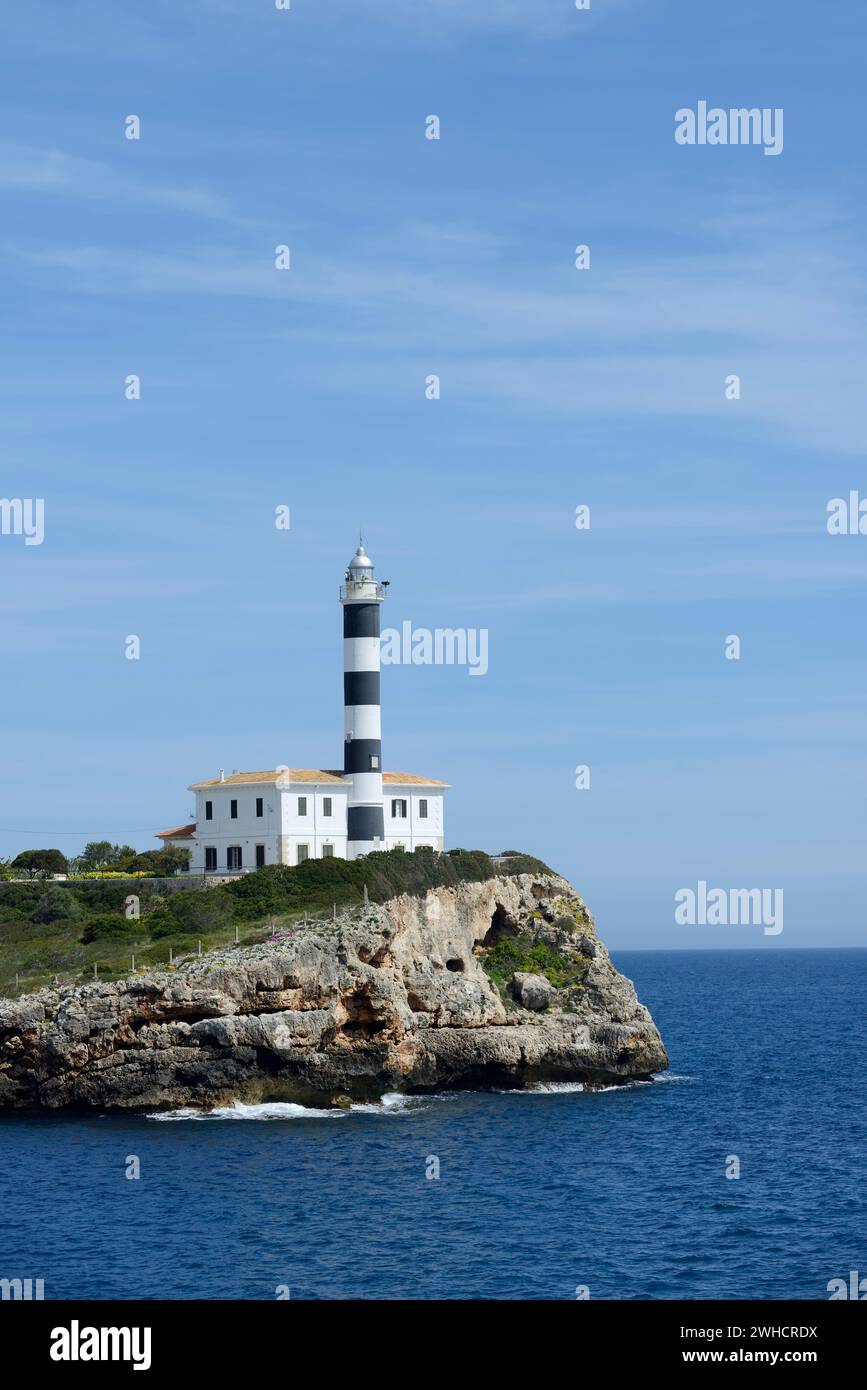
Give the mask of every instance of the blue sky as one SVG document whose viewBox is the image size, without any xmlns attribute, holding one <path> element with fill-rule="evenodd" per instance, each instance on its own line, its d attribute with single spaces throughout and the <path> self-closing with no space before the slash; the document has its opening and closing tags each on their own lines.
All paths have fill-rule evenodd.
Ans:
<svg viewBox="0 0 867 1390">
<path fill-rule="evenodd" d="M 478 679 L 459 668 L 389 667 L 383 680 L 384 765 L 448 779 L 450 845 L 530 849 L 570 876 L 615 947 L 864 945 L 865 603 L 867 537 L 826 534 L 827 500 L 867 486 L 863 76 L 867 21 L 859 8 L 776 1 L 596 0 L 585 14 L 565 0 L 294 0 L 287 14 L 265 0 L 154 0 L 145 6 L 85 1 L 18 8 L 2 18 L 0 271 L 5 324 L 0 375 L 0 496 L 45 498 L 45 543 L 0 535 L 3 727 L 0 852 L 107 837 L 149 847 L 154 831 L 187 819 L 190 782 L 225 768 L 339 765 L 342 737 L 339 584 L 359 526 L 391 591 L 383 622 L 489 629 L 490 673 Z M 702 880 L 719 887 L 783 887 L 785 931 L 676 926 L 673 894 Z M 784 108 L 784 152 L 676 145 L 674 111 L 697 104 Z M 274 271 L 274 246 L 291 246 L 292 271 Z M 591 270 L 574 270 L 575 244 L 591 245 Z M 128 373 L 141 375 L 142 400 L 123 398 Z M 742 660 L 724 660 L 724 638 L 741 636 Z M 727 374 L 742 376 L 742 400 L 725 400 Z M 575 765 L 590 764 L 591 790 L 574 789 Z M 141 661 L 124 659 L 126 635 L 141 636 Z M 591 506 L 591 530 L 574 530 L 576 505 Z M 292 530 L 274 529 L 277 505 L 291 506 Z M 427 374 L 441 375 L 442 399 L 425 399 Z M 141 117 L 141 140 L 124 139 L 126 115 Z M 423 138 L 428 114 L 440 115 L 441 140 Z"/>
</svg>

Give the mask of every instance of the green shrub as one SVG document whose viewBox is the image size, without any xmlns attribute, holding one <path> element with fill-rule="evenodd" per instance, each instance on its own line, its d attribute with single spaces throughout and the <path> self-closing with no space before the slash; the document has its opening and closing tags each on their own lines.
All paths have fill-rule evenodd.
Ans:
<svg viewBox="0 0 867 1390">
<path fill-rule="evenodd" d="M 549 875 L 555 872 L 542 861 L 534 856 L 518 853 L 510 854 L 506 862 L 497 866 L 496 872 L 503 876 L 516 876 L 522 874 Z"/>
<path fill-rule="evenodd" d="M 171 913 L 167 911 L 160 911 L 149 915 L 142 919 L 143 924 L 152 939 L 156 940 L 189 934 L 182 929 L 177 918 Z"/>
<path fill-rule="evenodd" d="M 93 917 L 88 921 L 80 938 L 81 944 L 90 944 L 97 941 L 121 941 L 128 937 L 132 938 L 141 933 L 141 927 L 138 920 L 110 914 L 102 914 Z"/>
<path fill-rule="evenodd" d="M 494 868 L 488 855 L 480 851 L 453 850 L 443 855 L 425 846 L 411 853 L 403 851 L 391 851 L 369 854 L 361 861 L 356 861 L 360 866 L 363 883 L 367 885 L 370 898 L 378 902 L 403 894 L 422 895 L 429 889 L 444 886 L 452 886 L 464 881 L 480 881 L 494 875 Z"/>
<path fill-rule="evenodd" d="M 23 918 L 32 918 L 32 914 L 45 890 L 45 884 L 31 882 L 0 882 L 0 920 L 8 922 L 19 921 Z"/>
<path fill-rule="evenodd" d="M 528 856 L 518 856 L 497 871 L 486 852 L 455 849 L 443 854 L 425 846 L 411 853 L 402 849 L 374 852 L 352 862 L 335 857 L 308 860 L 297 866 L 272 865 L 261 868 L 213 891 L 216 895 L 226 895 L 234 901 L 236 916 L 247 921 L 274 913 L 329 907 L 333 901 L 342 904 L 360 899 L 366 886 L 371 900 L 378 903 L 402 894 L 422 894 L 431 888 L 454 885 L 466 881 L 482 881 L 501 873 L 551 873 L 541 861 Z"/>
<path fill-rule="evenodd" d="M 589 963 L 586 959 L 574 960 L 555 951 L 547 943 L 535 940 L 527 932 L 514 937 L 505 937 L 484 953 L 483 962 L 484 968 L 502 994 L 515 973 L 522 972 L 541 975 L 558 990 L 583 983 L 589 968 Z"/>
<path fill-rule="evenodd" d="M 180 891 L 170 896 L 165 915 L 172 918 L 174 934 L 205 935 L 226 929 L 232 921 L 232 901 L 217 889 Z M 149 932 L 154 935 L 154 925 L 152 921 L 147 924 Z M 157 923 L 158 931 L 161 923 Z M 171 934 L 165 931 L 163 935 Z"/>
<path fill-rule="evenodd" d="M 71 921 L 79 919 L 83 915 L 81 906 L 74 894 L 59 886 L 51 886 L 41 895 L 31 915 L 30 921 L 39 924 L 48 924 L 58 921 Z"/>
</svg>

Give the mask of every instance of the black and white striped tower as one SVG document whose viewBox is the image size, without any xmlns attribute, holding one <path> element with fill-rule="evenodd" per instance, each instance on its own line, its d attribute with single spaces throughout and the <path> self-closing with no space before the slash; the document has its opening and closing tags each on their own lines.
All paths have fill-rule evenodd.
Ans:
<svg viewBox="0 0 867 1390">
<path fill-rule="evenodd" d="M 347 858 L 351 860 L 370 851 L 385 849 L 381 749 L 380 676 L 380 606 L 386 595 L 386 584 L 375 581 L 373 564 L 361 543 L 348 567 L 340 594 L 344 617 L 344 775 L 351 781 L 348 797 Z"/>
</svg>

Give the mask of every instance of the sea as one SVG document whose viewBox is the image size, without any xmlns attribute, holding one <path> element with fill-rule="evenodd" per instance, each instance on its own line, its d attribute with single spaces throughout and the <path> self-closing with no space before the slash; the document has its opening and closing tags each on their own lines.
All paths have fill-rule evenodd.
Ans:
<svg viewBox="0 0 867 1390">
<path fill-rule="evenodd" d="M 575 1085 L 545 1085 L 531 1092 L 470 1092 L 417 1097 L 391 1095 L 343 1113 L 290 1105 L 228 1106 L 203 1116 L 185 1111 L 147 1115 L 6 1116 L 0 1119 L 0 1278 L 42 1279 L 45 1299 L 617 1299 L 829 1299 L 829 1281 L 867 1275 L 865 1063 L 867 1059 L 867 950 L 613 951 L 615 965 L 633 980 L 666 1040 L 672 1067 L 653 1081 L 592 1092 Z"/>
</svg>

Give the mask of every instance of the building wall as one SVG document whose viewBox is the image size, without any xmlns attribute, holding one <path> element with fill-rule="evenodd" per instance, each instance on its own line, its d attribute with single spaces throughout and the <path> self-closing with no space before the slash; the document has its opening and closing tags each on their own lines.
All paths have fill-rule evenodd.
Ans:
<svg viewBox="0 0 867 1390">
<path fill-rule="evenodd" d="M 322 857 L 324 844 L 333 844 L 335 857 L 346 858 L 348 789 L 336 784 L 306 784 L 298 783 L 281 792 L 281 856 L 279 863 L 297 864 L 297 846 L 307 844 L 309 857 Z M 325 815 L 324 802 L 330 797 L 333 811 L 330 817 Z M 298 809 L 299 798 L 306 798 L 306 814 L 302 815 Z"/>
<path fill-rule="evenodd" d="M 223 872 L 227 870 L 227 851 L 230 846 L 240 846 L 242 851 L 242 868 L 251 869 L 256 867 L 255 847 L 259 844 L 265 845 L 265 864 L 277 863 L 277 848 L 280 831 L 280 799 L 274 785 L 252 783 L 235 786 L 220 786 L 196 791 L 196 834 L 191 863 L 191 871 L 204 872 L 206 845 L 217 848 L 217 870 Z M 205 806 L 210 799 L 213 806 L 213 819 L 206 821 Z M 256 801 L 259 796 L 263 802 L 263 816 L 256 816 Z M 237 801 L 237 819 L 231 819 L 230 808 L 232 799 Z"/>
<path fill-rule="evenodd" d="M 386 783 L 383 790 L 385 836 L 387 849 L 396 848 L 400 843 L 410 850 L 426 845 L 439 849 L 443 848 L 443 789 L 421 787 L 417 785 L 402 786 Z M 406 801 L 406 818 L 393 814 L 393 803 L 397 801 Z M 419 803 L 425 799 L 427 803 L 427 818 L 421 817 Z"/>
<path fill-rule="evenodd" d="M 296 783 L 278 788 L 272 783 L 250 783 L 238 785 L 219 785 L 196 792 L 196 839 L 187 842 L 192 852 L 190 873 L 205 873 L 205 846 L 217 849 L 217 873 L 226 874 L 229 846 L 240 846 L 244 872 L 256 868 L 256 845 L 265 845 L 265 864 L 297 864 L 299 846 L 307 846 L 308 858 L 323 858 L 323 846 L 332 845 L 334 857 L 347 858 L 347 788 L 337 784 Z M 383 790 L 384 810 L 385 850 L 403 845 L 408 851 L 425 845 L 443 849 L 443 788 L 389 786 Z M 392 815 L 392 801 L 407 801 L 407 818 Z M 204 804 L 210 800 L 213 806 L 213 818 L 206 821 Z M 427 800 L 428 818 L 419 816 L 419 801 Z M 256 815 L 256 798 L 263 798 L 263 816 Z M 230 815 L 231 800 L 237 800 L 237 819 Z M 331 799 L 332 814 L 325 816 L 325 799 Z M 306 813 L 299 811 L 299 798 L 306 798 Z"/>
</svg>

